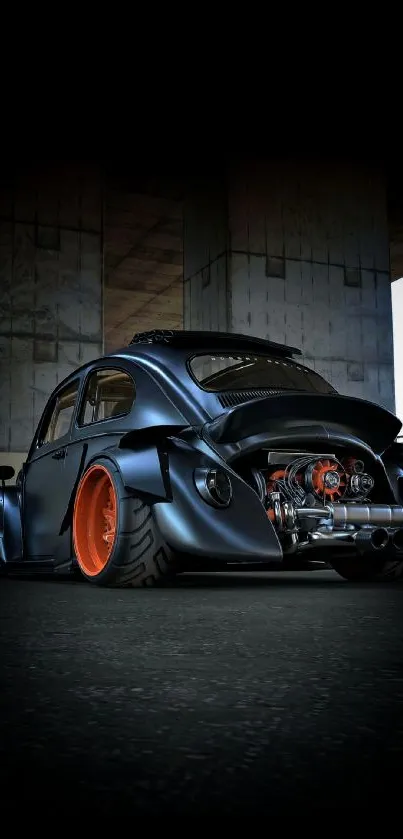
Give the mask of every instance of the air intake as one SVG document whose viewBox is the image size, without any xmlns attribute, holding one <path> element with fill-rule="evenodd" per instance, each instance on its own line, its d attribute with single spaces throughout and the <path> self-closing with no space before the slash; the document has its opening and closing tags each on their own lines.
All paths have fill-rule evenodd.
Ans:
<svg viewBox="0 0 403 839">
<path fill-rule="evenodd" d="M 251 400 L 268 396 L 277 395 L 284 392 L 282 390 L 268 389 L 260 389 L 256 390 L 240 391 L 229 392 L 218 394 L 219 401 L 222 407 L 232 407 L 247 402 Z"/>
</svg>

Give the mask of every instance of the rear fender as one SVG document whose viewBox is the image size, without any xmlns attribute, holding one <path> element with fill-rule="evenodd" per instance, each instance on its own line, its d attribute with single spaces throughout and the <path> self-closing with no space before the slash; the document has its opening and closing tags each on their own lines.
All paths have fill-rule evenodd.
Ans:
<svg viewBox="0 0 403 839">
<path fill-rule="evenodd" d="M 2 566 L 10 562 L 16 562 L 22 560 L 23 548 L 21 517 L 21 493 L 19 487 L 12 485 L 7 485 L 4 490 L 0 490 L 0 565 Z"/>
<path fill-rule="evenodd" d="M 228 509 L 216 509 L 205 503 L 197 491 L 194 480 L 194 469 L 198 467 L 217 467 L 218 456 L 213 452 L 209 455 L 185 441 L 171 438 L 152 442 L 143 441 L 129 448 L 114 447 L 97 454 L 86 465 L 86 469 L 100 457 L 109 459 L 118 469 L 126 490 L 141 498 L 153 508 L 154 518 L 160 533 L 171 548 L 181 553 L 236 562 L 252 561 L 281 563 L 283 558 L 282 550 L 276 533 L 256 493 L 220 458 L 220 467 L 229 472 L 233 487 L 233 497 Z"/>
<path fill-rule="evenodd" d="M 88 444 L 84 445 L 79 469 L 59 535 L 71 528 L 76 495 L 80 481 L 85 471 L 100 458 L 110 460 L 118 470 L 126 490 L 139 497 L 149 504 L 171 500 L 171 495 L 168 471 L 168 458 L 166 450 L 166 441 L 154 444 L 141 439 L 137 446 L 133 443 L 131 448 L 123 448 L 116 446 L 98 452 L 87 460 Z"/>
<path fill-rule="evenodd" d="M 172 504 L 156 503 L 153 508 L 154 518 L 161 534 L 168 545 L 178 553 L 229 562 L 267 562 L 282 563 L 283 553 L 276 533 L 256 492 L 222 461 L 218 465 L 218 459 L 179 440 L 169 440 L 169 475 Z M 199 467 L 213 468 L 218 466 L 229 474 L 233 491 L 232 500 L 227 508 L 217 509 L 206 503 L 197 490 L 194 479 L 194 469 Z"/>
<path fill-rule="evenodd" d="M 144 444 L 136 447 L 123 449 L 119 447 L 105 450 L 102 454 L 95 457 L 87 464 L 87 468 L 101 456 L 110 459 L 119 470 L 125 489 L 143 499 L 146 503 L 165 502 L 172 500 L 172 495 L 169 477 L 168 456 L 166 445 L 162 442 L 158 444 Z"/>
</svg>

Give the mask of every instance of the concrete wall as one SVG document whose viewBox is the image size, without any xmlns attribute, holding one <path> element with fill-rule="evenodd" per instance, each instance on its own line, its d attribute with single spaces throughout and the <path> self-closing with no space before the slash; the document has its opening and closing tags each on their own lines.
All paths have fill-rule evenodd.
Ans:
<svg viewBox="0 0 403 839">
<path fill-rule="evenodd" d="M 189 183 L 184 212 L 184 302 L 184 329 L 199 329 L 225 331 L 231 331 L 231 320 L 229 295 L 230 279 L 228 267 L 229 249 L 228 210 L 228 198 L 226 177 L 212 179 L 205 178 L 198 180 L 194 179 Z"/>
<path fill-rule="evenodd" d="M 324 375 L 340 392 L 368 398 L 394 410 L 393 338 L 385 182 L 382 173 L 373 168 L 348 166 L 345 162 L 324 164 L 279 162 L 238 164 L 229 171 L 226 190 L 222 192 L 217 212 L 217 228 L 221 230 L 223 207 L 227 214 L 227 249 L 217 257 L 214 249 L 198 247 L 199 265 L 186 254 L 193 246 L 194 234 L 186 235 L 192 219 L 192 195 L 185 206 L 185 322 L 187 328 L 215 329 L 227 322 L 231 331 L 265 337 L 301 348 L 305 363 Z M 210 203 L 209 225 L 199 227 L 199 235 L 205 239 L 214 225 L 214 206 Z"/>
<path fill-rule="evenodd" d="M 76 367 L 102 353 L 102 272 L 101 241 L 102 217 L 101 180 L 98 172 L 87 166 L 36 166 L 3 177 L 0 186 L 0 451 L 20 454 L 27 451 L 47 399 L 55 386 Z"/>
</svg>

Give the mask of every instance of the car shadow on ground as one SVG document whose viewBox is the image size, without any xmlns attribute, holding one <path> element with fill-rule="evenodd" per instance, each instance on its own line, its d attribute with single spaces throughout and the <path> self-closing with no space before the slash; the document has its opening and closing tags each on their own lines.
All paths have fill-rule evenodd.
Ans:
<svg viewBox="0 0 403 839">
<path fill-rule="evenodd" d="M 174 580 L 165 582 L 163 588 L 191 588 L 200 589 L 229 588 L 297 588 L 334 589 L 339 587 L 356 589 L 361 588 L 373 589 L 375 587 L 395 586 L 400 583 L 387 581 L 380 583 L 352 583 L 345 580 L 331 570 L 325 571 L 281 572 L 208 572 L 185 573 L 177 576 Z"/>
<path fill-rule="evenodd" d="M 203 590 L 249 588 L 287 589 L 294 588 L 298 589 L 307 588 L 327 590 L 341 588 L 353 590 L 377 590 L 387 588 L 403 587 L 403 580 L 374 582 L 349 582 L 340 577 L 334 570 L 292 571 L 229 571 L 183 572 L 170 579 L 160 581 L 156 586 L 140 588 L 143 593 L 145 588 L 149 591 L 165 591 L 171 589 L 177 590 L 184 589 Z M 32 575 L 12 575 L 2 578 L 1 584 L 13 581 L 21 583 L 30 582 L 77 587 L 91 587 L 83 578 L 64 575 L 55 576 L 50 574 Z M 111 588 L 107 590 L 121 595 L 124 591 L 133 594 L 138 590 L 134 588 Z M 92 586 L 93 590 L 102 591 L 101 587 Z"/>
</svg>

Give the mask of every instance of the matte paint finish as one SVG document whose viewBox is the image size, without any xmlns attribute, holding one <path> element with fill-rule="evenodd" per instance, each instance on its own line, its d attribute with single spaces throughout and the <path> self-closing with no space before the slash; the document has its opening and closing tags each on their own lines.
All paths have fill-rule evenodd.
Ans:
<svg viewBox="0 0 403 839">
<path fill-rule="evenodd" d="M 294 394 L 251 401 L 234 409 L 223 409 L 216 394 L 204 392 L 188 373 L 186 362 L 190 353 L 208 349 L 212 353 L 234 348 L 233 337 L 219 336 L 211 346 L 205 334 L 198 339 L 179 338 L 173 345 L 153 343 L 137 344 L 82 367 L 61 383 L 52 396 L 74 379 L 81 381 L 70 433 L 57 442 L 37 448 L 38 431 L 34 438 L 24 471 L 22 487 L 23 497 L 24 559 L 29 567 L 36 561 L 53 561 L 55 569 L 73 561 L 71 529 L 75 493 L 83 471 L 96 457 L 109 457 L 118 467 L 127 491 L 146 499 L 165 540 L 178 550 L 193 555 L 232 561 L 282 561 L 282 551 L 278 538 L 257 495 L 230 467 L 234 457 L 242 453 L 242 444 L 259 439 L 258 429 L 273 438 L 283 435 L 285 441 L 292 439 L 303 416 L 303 428 L 308 432 L 307 417 L 311 418 L 311 440 L 320 429 L 330 439 L 323 421 L 333 405 L 336 421 L 334 433 L 360 432 L 358 443 L 368 450 L 369 444 L 384 445 L 401 426 L 394 416 L 367 402 L 334 396 Z M 97 368 L 119 368 L 130 373 L 135 379 L 136 399 L 129 414 L 80 428 L 77 423 L 88 376 Z M 216 509 L 206 504 L 198 494 L 193 479 L 195 467 L 218 464 L 231 476 L 234 496 L 228 509 Z M 8 562 L 14 562 L 20 552 L 18 509 L 18 496 L 15 489 L 7 487 L 5 509 L 7 520 L 1 548 Z M 239 352 L 258 351 L 256 342 L 243 337 L 237 345 Z M 377 419 L 377 431 L 369 431 L 368 416 Z M 322 425 L 312 424 L 316 417 Z M 277 350 L 284 356 L 285 348 Z"/>
<path fill-rule="evenodd" d="M 21 523 L 20 492 L 17 486 L 6 486 L 4 492 L 0 491 L 0 567 L 7 562 L 17 561 L 22 558 L 22 536 Z M 4 530 L 1 529 L 2 523 L 4 521 Z"/>
<path fill-rule="evenodd" d="M 168 460 L 165 454 L 166 466 L 163 462 L 164 454 L 155 445 L 136 447 L 134 451 L 117 449 L 109 453 L 114 460 L 120 471 L 125 488 L 142 497 L 146 500 L 159 501 L 171 500 L 170 485 L 168 471 Z M 166 478 L 163 472 L 166 468 Z"/>
<path fill-rule="evenodd" d="M 213 440 L 224 443 L 240 441 L 245 436 L 258 434 L 266 431 L 270 433 L 281 433 L 285 428 L 292 433 L 295 426 L 314 425 L 328 434 L 334 432 L 352 434 L 359 437 L 377 453 L 381 453 L 392 444 L 402 427 L 402 423 L 394 414 L 379 406 L 358 398 L 336 395 L 328 395 L 309 393 L 295 393 L 270 396 L 254 400 L 231 409 L 210 424 L 209 432 Z"/>
<path fill-rule="evenodd" d="M 54 443 L 41 447 L 32 459 L 27 461 L 24 470 L 23 492 L 24 496 L 24 551 L 26 559 L 40 559 L 51 558 L 55 555 L 58 537 L 69 500 L 73 478 L 72 466 L 69 462 L 68 444 L 68 434 Z"/>
<path fill-rule="evenodd" d="M 200 466 L 217 466 L 212 460 L 195 451 L 191 452 L 177 448 L 169 451 L 169 472 L 172 489 L 173 504 L 156 503 L 153 507 L 154 518 L 164 538 L 174 549 L 197 556 L 234 562 L 247 562 L 282 561 L 282 550 L 273 526 L 268 519 L 264 508 L 254 490 L 231 471 L 230 475 L 233 489 L 232 501 L 227 508 L 217 509 L 208 505 L 202 501 L 197 491 L 193 478 L 193 469 Z"/>
<path fill-rule="evenodd" d="M 390 448 L 385 455 L 384 460 L 390 482 L 395 496 L 399 503 L 403 503 L 403 443 L 394 443 Z"/>
</svg>

